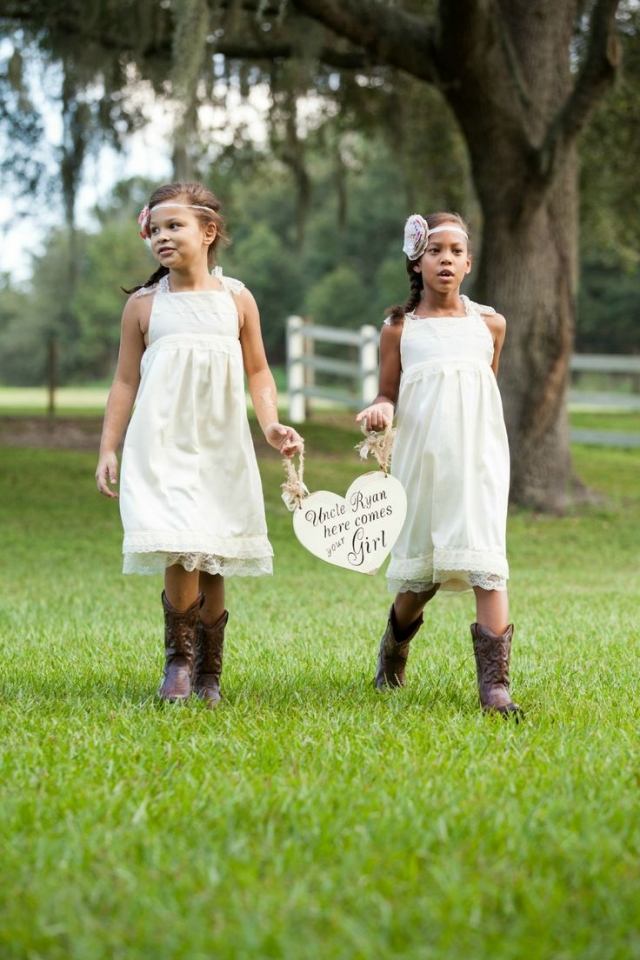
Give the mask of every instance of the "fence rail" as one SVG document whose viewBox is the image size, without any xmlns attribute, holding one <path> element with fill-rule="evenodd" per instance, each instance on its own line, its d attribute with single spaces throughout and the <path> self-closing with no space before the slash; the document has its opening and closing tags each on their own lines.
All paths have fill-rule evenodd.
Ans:
<svg viewBox="0 0 640 960">
<path fill-rule="evenodd" d="M 359 409 L 371 401 L 377 393 L 378 347 L 378 331 L 374 326 L 368 325 L 361 326 L 358 331 L 343 330 L 304 322 L 301 317 L 293 316 L 287 320 L 287 377 L 289 400 L 289 418 L 293 424 L 305 421 L 308 411 L 308 401 L 313 398 L 326 400 L 353 409 Z M 357 349 L 358 360 L 354 361 L 315 355 L 314 342 L 334 344 Z M 345 378 L 357 384 L 357 391 L 352 393 L 331 387 L 315 385 L 315 371 L 331 374 L 339 378 Z"/>
<path fill-rule="evenodd" d="M 640 356 L 626 356 L 595 354 L 573 354 L 569 365 L 572 371 L 585 371 L 603 373 L 620 373 L 640 376 Z"/>
<path fill-rule="evenodd" d="M 302 423 L 307 417 L 311 400 L 318 400 L 358 410 L 372 401 L 377 392 L 378 368 L 378 330 L 372 325 L 361 326 L 357 331 L 339 329 L 306 322 L 299 316 L 291 316 L 287 322 L 287 376 L 289 399 L 289 417 L 292 423 Z M 571 408 L 597 412 L 640 411 L 640 357 L 593 354 L 574 354 L 570 362 L 570 370 L 575 379 L 585 374 L 631 377 L 631 392 L 600 391 L 591 389 L 581 389 L 577 383 L 570 388 L 568 397 Z M 607 446 L 640 447 L 640 434 L 592 429 L 574 429 L 570 435 L 574 442 Z M 315 343 L 338 345 L 357 353 L 357 360 L 323 356 L 315 352 Z M 336 379 L 349 381 L 352 385 L 352 391 L 339 387 L 316 384 L 315 372 L 330 374 Z"/>
</svg>

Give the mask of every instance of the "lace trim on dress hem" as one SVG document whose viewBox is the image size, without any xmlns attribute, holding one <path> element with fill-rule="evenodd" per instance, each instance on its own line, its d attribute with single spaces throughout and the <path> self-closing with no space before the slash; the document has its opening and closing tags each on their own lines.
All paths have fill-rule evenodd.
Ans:
<svg viewBox="0 0 640 960">
<path fill-rule="evenodd" d="M 440 584 L 442 592 L 463 592 L 478 587 L 486 590 L 503 591 L 507 589 L 506 579 L 493 574 L 471 573 L 460 576 L 460 572 L 456 571 L 457 575 L 450 578 L 445 574 L 440 574 L 444 579 L 436 581 Z M 393 594 L 409 592 L 418 593 L 429 592 L 435 585 L 433 581 L 421 580 L 412 580 L 388 579 L 388 591 Z"/>
<path fill-rule="evenodd" d="M 254 557 L 250 558 L 226 557 L 203 553 L 175 553 L 159 551 L 157 552 L 125 553 L 123 561 L 123 574 L 154 574 L 161 573 L 169 566 L 179 564 L 187 571 L 199 570 L 213 575 L 254 577 L 272 574 L 272 556 Z"/>
<path fill-rule="evenodd" d="M 266 536 L 223 538 L 216 539 L 208 537 L 171 532 L 156 532 L 148 534 L 139 532 L 127 534 L 124 539 L 123 555 L 141 555 L 152 553 L 163 555 L 168 554 L 189 556 L 194 555 L 222 557 L 229 559 L 246 560 L 260 559 L 266 556 L 273 556 L 273 550 Z M 206 546 L 200 546 L 206 539 Z"/>
<path fill-rule="evenodd" d="M 387 573 L 389 579 L 408 581 L 418 580 L 422 582 L 429 580 L 439 582 L 440 574 L 458 571 L 481 576 L 495 576 L 505 579 L 509 577 L 509 567 L 505 556 L 498 552 L 489 551 L 437 549 L 433 554 L 419 557 L 404 558 L 393 556 Z"/>
<path fill-rule="evenodd" d="M 393 557 L 387 571 L 388 588 L 393 592 L 424 592 L 438 582 L 445 591 L 458 591 L 478 587 L 489 590 L 505 590 L 509 572 L 508 563 L 505 556 L 499 552 L 464 549 L 436 549 L 433 554 L 419 557 L 405 558 Z"/>
</svg>

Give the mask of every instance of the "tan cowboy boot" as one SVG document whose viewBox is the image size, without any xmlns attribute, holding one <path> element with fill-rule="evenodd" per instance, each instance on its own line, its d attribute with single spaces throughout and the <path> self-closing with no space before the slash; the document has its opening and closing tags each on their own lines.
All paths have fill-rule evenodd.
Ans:
<svg viewBox="0 0 640 960">
<path fill-rule="evenodd" d="M 396 621 L 393 604 L 390 609 L 388 622 L 380 643 L 376 675 L 374 679 L 374 686 L 380 691 L 388 687 L 404 686 L 405 680 L 405 667 L 409 652 L 409 644 L 423 623 L 423 618 L 422 614 L 408 627 L 401 632 Z"/>
<path fill-rule="evenodd" d="M 161 597 L 164 611 L 165 625 L 165 662 L 163 678 L 158 694 L 161 699 L 172 702 L 185 700 L 191 695 L 191 679 L 194 657 L 194 637 L 199 610 L 203 600 L 202 595 L 185 611 L 178 611 L 171 605 L 163 591 Z"/>
<path fill-rule="evenodd" d="M 223 615 L 214 624 L 208 625 L 199 620 L 196 629 L 196 648 L 193 687 L 195 694 L 206 702 L 210 708 L 217 706 L 221 698 L 220 687 L 220 681 L 223 663 L 224 633 L 228 618 L 228 611 L 224 611 Z"/>
<path fill-rule="evenodd" d="M 520 707 L 512 701 L 509 692 L 509 669 L 511 646 L 514 627 L 510 624 L 502 635 L 495 634 L 487 628 L 477 623 L 472 623 L 471 628 L 476 666 L 480 704 L 483 710 L 489 712 L 498 712 L 504 715 L 514 715 L 517 720 L 521 713 Z"/>
</svg>

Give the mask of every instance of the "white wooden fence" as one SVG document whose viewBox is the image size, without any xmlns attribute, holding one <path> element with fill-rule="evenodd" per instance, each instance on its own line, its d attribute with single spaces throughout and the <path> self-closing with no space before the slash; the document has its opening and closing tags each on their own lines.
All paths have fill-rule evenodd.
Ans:
<svg viewBox="0 0 640 960">
<path fill-rule="evenodd" d="M 629 412 L 640 411 L 640 357 L 596 354 L 574 354 L 571 359 L 570 366 L 572 374 L 597 374 L 627 378 L 631 388 L 630 392 L 583 389 L 574 384 L 569 391 L 569 404 L 575 410 L 586 410 L 598 412 L 613 412 L 618 411 Z M 623 447 L 640 447 L 640 435 L 618 431 L 587 429 L 572 429 L 571 438 L 575 442 L 597 445 Z"/>
<path fill-rule="evenodd" d="M 378 374 L 378 330 L 372 325 L 361 326 L 358 332 L 306 323 L 299 316 L 291 316 L 287 322 L 287 375 L 289 402 L 289 418 L 292 423 L 301 423 L 307 418 L 309 398 L 318 398 L 353 409 L 359 409 L 372 401 L 377 394 Z M 315 341 L 356 348 L 358 359 L 354 361 L 316 355 L 314 348 Z M 315 384 L 315 371 L 323 371 L 358 384 L 356 393 L 330 387 L 320 387 Z"/>
<path fill-rule="evenodd" d="M 302 423 L 308 415 L 311 400 L 317 399 L 329 404 L 358 410 L 375 399 L 378 383 L 378 331 L 374 326 L 365 325 L 353 331 L 307 323 L 300 316 L 291 316 L 287 322 L 287 373 L 289 404 L 289 418 L 292 423 Z M 576 354 L 571 357 L 570 369 L 573 375 L 590 374 L 624 376 L 631 379 L 631 392 L 587 390 L 574 386 L 569 390 L 569 402 L 572 408 L 597 412 L 640 411 L 640 357 L 586 354 Z M 640 447 L 640 434 L 588 429 L 574 429 L 571 440 L 589 444 L 631 447 Z M 357 360 L 348 360 L 319 355 L 315 352 L 314 343 L 341 344 L 357 355 Z M 352 383 L 352 391 L 316 384 L 315 372 L 323 372 Z"/>
</svg>

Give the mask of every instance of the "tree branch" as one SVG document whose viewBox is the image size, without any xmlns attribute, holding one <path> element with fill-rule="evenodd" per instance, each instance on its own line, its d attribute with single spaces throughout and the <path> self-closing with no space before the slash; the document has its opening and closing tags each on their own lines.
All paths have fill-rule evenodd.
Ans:
<svg viewBox="0 0 640 960">
<path fill-rule="evenodd" d="M 550 126 L 544 143 L 538 154 L 538 178 L 543 186 L 551 181 L 566 150 L 584 128 L 591 112 L 597 102 L 614 80 L 620 63 L 621 53 L 620 43 L 615 31 L 615 16 L 620 0 L 596 0 L 591 17 L 587 51 L 572 90 Z"/>
<path fill-rule="evenodd" d="M 286 60 L 294 58 L 296 54 L 295 46 L 291 43 L 285 41 L 278 43 L 273 41 L 252 45 L 248 42 L 222 39 L 214 45 L 214 52 L 223 55 L 231 60 L 244 60 L 261 61 Z M 341 51 L 325 45 L 318 51 L 318 60 L 324 65 L 338 69 L 345 69 L 364 70 L 371 67 L 382 65 L 381 61 L 374 60 L 373 56 L 366 52 L 355 50 L 347 50 Z"/>
<path fill-rule="evenodd" d="M 446 0 L 438 0 L 439 28 L 435 62 L 439 80 L 438 85 L 453 110 L 464 133 L 472 155 L 478 144 L 491 142 L 493 151 L 509 150 L 526 158 L 531 148 L 529 128 L 527 95 L 516 54 L 498 3 L 494 0 L 460 0 L 456 3 Z"/>
<path fill-rule="evenodd" d="M 435 83 L 437 79 L 434 61 L 435 32 L 432 26 L 423 18 L 375 0 L 293 0 L 293 6 L 297 11 L 314 19 L 340 36 L 344 37 L 373 56 L 375 62 L 382 62 L 400 69 L 426 82 Z"/>
<path fill-rule="evenodd" d="M 532 105 L 532 99 L 523 76 L 518 56 L 513 43 L 509 27 L 505 17 L 498 11 L 495 19 L 501 46 L 503 51 L 514 92 L 519 102 L 525 118 Z"/>
<path fill-rule="evenodd" d="M 158 61 L 172 57 L 171 31 L 160 31 L 160 38 L 141 46 L 139 38 L 121 30 L 111 31 L 91 29 L 86 21 L 79 20 L 73 11 L 58 10 L 56 14 L 55 26 L 59 32 L 68 36 L 74 36 L 108 51 L 130 53 L 151 61 Z M 286 40 L 236 38 L 223 36 L 210 46 L 211 52 L 223 55 L 232 60 L 250 60 L 255 62 L 293 59 L 298 55 L 295 44 Z M 324 44 L 317 53 L 319 62 L 331 68 L 350 70 L 363 70 L 386 64 L 371 51 L 359 49 L 338 49 Z M 30 26 L 38 28 L 42 26 L 37 7 L 30 3 L 14 0 L 0 20 L 12 22 L 16 26 Z"/>
</svg>

